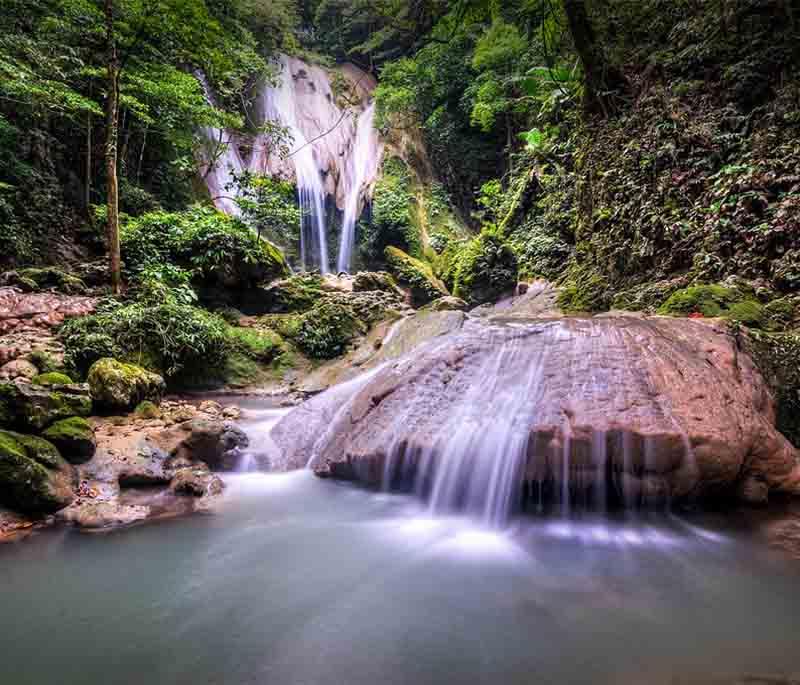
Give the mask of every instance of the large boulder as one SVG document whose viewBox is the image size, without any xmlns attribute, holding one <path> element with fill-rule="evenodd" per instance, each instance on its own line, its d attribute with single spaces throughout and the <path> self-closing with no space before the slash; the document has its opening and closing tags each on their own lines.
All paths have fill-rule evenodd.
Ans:
<svg viewBox="0 0 800 685">
<path fill-rule="evenodd" d="M 166 388 L 163 378 L 138 366 L 121 362 L 110 358 L 103 358 L 94 363 L 89 371 L 88 380 L 92 398 L 103 410 L 132 410 L 141 402 L 146 400 L 159 402 Z"/>
<path fill-rule="evenodd" d="M 37 386 L 19 380 L 15 382 L 0 382 L 0 426 L 16 428 L 20 430 L 41 431 L 57 421 L 75 416 L 88 417 L 91 413 L 92 405 L 88 386 L 81 384 L 73 384 L 48 388 Z"/>
<path fill-rule="evenodd" d="M 475 306 L 495 301 L 503 296 L 514 292 L 518 278 L 518 263 L 516 253 L 505 240 L 495 232 L 486 231 L 459 246 L 448 265 L 447 283 L 452 287 L 453 295 L 466 301 L 471 305 Z"/>
<path fill-rule="evenodd" d="M 56 422 L 44 431 L 42 436 L 56 446 L 67 461 L 72 464 L 82 464 L 88 462 L 94 456 L 96 449 L 96 440 L 93 429 L 87 420 L 81 417 L 71 417 Z"/>
<path fill-rule="evenodd" d="M 310 458 L 317 473 L 356 478 L 373 485 L 413 484 L 451 502 L 488 502 L 491 493 L 510 503 L 526 492 L 558 496 L 579 490 L 618 497 L 628 504 L 743 494 L 748 501 L 757 499 L 753 483 L 763 483 L 769 492 L 800 493 L 800 465 L 795 448 L 776 430 L 773 400 L 758 369 L 723 324 L 666 318 L 569 318 L 505 325 L 472 320 L 452 335 L 436 339 L 344 388 L 333 388 L 290 413 L 271 431 L 279 454 L 275 468 L 304 468 Z"/>
<path fill-rule="evenodd" d="M 55 446 L 42 438 L 5 431 L 0 431 L 0 503 L 18 511 L 40 514 L 55 512 L 69 505 L 75 498 L 76 479 L 74 470 L 60 455 Z"/>
<path fill-rule="evenodd" d="M 444 283 L 435 276 L 431 267 L 426 263 L 409 255 L 398 248 L 389 246 L 385 251 L 385 257 L 387 262 L 398 282 L 409 289 L 413 306 L 421 307 L 441 297 L 450 295 Z"/>
</svg>

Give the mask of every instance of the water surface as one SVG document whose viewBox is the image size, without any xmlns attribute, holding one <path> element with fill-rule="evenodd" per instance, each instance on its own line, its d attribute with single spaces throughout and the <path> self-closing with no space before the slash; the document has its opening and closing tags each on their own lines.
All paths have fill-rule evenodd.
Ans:
<svg viewBox="0 0 800 685">
<path fill-rule="evenodd" d="M 520 520 L 505 535 L 482 529 L 463 519 L 430 518 L 413 498 L 373 493 L 301 473 L 233 476 L 220 513 L 152 525 L 103 536 L 58 531 L 0 549 L 0 610 L 3 620 L 3 683 L 26 684 L 259 683 L 282 684 L 404 685 L 434 683 L 650 683 L 703 682 L 715 675 L 800 673 L 800 571 L 791 561 L 768 549 L 728 517 L 689 521 L 667 516 Z"/>
</svg>

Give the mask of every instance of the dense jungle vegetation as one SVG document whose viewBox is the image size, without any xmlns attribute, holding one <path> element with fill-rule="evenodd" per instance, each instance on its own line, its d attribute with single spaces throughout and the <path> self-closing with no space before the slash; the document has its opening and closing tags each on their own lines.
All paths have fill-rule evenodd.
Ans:
<svg viewBox="0 0 800 685">
<path fill-rule="evenodd" d="M 268 179 L 242 178 L 241 219 L 215 212 L 198 177 L 198 161 L 207 129 L 253 130 L 249 104 L 256 84 L 276 77 L 274 57 L 283 51 L 329 67 L 349 60 L 377 76 L 377 123 L 389 145 L 369 216 L 360 223 L 361 261 L 435 294 L 452 293 L 474 306 L 495 299 L 523 280 L 541 277 L 558 282 L 565 311 L 595 312 L 616 308 L 695 316 L 721 316 L 766 334 L 784 336 L 765 358 L 771 372 L 787 368 L 797 318 L 800 277 L 800 4 L 794 0 L 645 0 L 636 3 L 612 0 L 302 0 L 0 0 L 0 263 L 16 270 L 49 264 L 87 279 L 86 263 L 111 253 L 91 274 L 119 294 L 102 305 L 109 311 L 69 325 L 65 336 L 76 368 L 158 334 L 162 343 L 138 360 L 175 376 L 195 358 L 222 355 L 231 343 L 247 358 L 282 359 L 279 327 L 243 339 L 229 324 L 242 299 L 220 291 L 245 288 L 288 273 L 280 247 L 291 250 L 299 220 L 291 186 Z M 211 104 L 195 74 L 203 72 L 218 98 Z M 314 328 L 307 320 L 283 327 L 291 333 Z M 122 258 L 122 295 L 115 278 L 117 253 Z M 282 131 L 266 131 L 280 148 Z M 324 344 L 307 346 L 330 357 Z M 42 287 L 29 272 L 29 287 Z"/>
</svg>

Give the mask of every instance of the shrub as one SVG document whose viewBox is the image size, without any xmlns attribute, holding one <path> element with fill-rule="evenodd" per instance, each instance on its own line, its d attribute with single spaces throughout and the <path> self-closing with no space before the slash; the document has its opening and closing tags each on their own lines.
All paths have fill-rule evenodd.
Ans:
<svg viewBox="0 0 800 685">
<path fill-rule="evenodd" d="M 471 240 L 461 243 L 449 252 L 449 261 L 445 278 L 450 279 L 453 295 L 464 300 L 473 305 L 477 305 L 493 301 L 504 294 L 513 290 L 517 283 L 518 265 L 516 254 L 498 232 L 486 228 L 482 233 Z"/>
<path fill-rule="evenodd" d="M 85 374 L 94 362 L 104 357 L 125 359 L 155 370 L 171 378 L 189 366 L 209 366 L 223 360 L 228 345 L 227 326 L 221 318 L 195 307 L 175 302 L 153 303 L 136 301 L 125 304 L 107 305 L 102 311 L 90 316 L 67 321 L 59 331 L 66 350 L 65 360 L 81 374 Z"/>
<path fill-rule="evenodd" d="M 242 287 L 273 279 L 289 273 L 282 252 L 268 241 L 259 238 L 241 221 L 209 207 L 195 206 L 181 213 L 158 211 L 149 213 L 127 222 L 121 232 L 122 254 L 127 268 L 136 278 L 149 269 L 160 268 L 167 262 L 191 271 L 193 277 L 204 282 L 215 282 L 234 287 Z"/>
</svg>

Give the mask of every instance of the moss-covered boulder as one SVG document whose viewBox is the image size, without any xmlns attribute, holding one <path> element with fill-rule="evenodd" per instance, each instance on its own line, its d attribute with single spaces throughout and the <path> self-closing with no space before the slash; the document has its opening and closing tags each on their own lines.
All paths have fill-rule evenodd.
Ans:
<svg viewBox="0 0 800 685">
<path fill-rule="evenodd" d="M 385 258 L 392 272 L 399 283 L 410 290 L 412 304 L 416 307 L 421 307 L 440 297 L 450 295 L 444 283 L 434 274 L 433 270 L 429 264 L 413 257 L 395 247 L 390 246 L 385 249 Z"/>
<path fill-rule="evenodd" d="M 450 257 L 451 261 L 447 268 L 453 295 L 464 300 L 474 306 L 495 301 L 505 294 L 513 293 L 518 279 L 518 264 L 515 252 L 505 240 L 496 232 L 485 231 L 469 241 L 461 243 Z"/>
<path fill-rule="evenodd" d="M 367 326 L 348 305 L 333 301 L 325 300 L 303 314 L 291 316 L 278 322 L 280 332 L 294 343 L 304 354 L 313 359 L 333 359 L 346 353 L 353 340 L 367 331 Z"/>
<path fill-rule="evenodd" d="M 81 417 L 73 417 L 55 422 L 43 432 L 42 437 L 52 443 L 70 464 L 82 464 L 92 459 L 96 450 L 96 441 L 93 429 L 87 420 Z"/>
<path fill-rule="evenodd" d="M 159 402 L 165 390 L 165 383 L 162 377 L 135 365 L 121 362 L 110 358 L 103 358 L 94 363 L 89 371 L 88 380 L 92 398 L 99 407 L 105 410 L 131 410 L 144 400 Z"/>
<path fill-rule="evenodd" d="M 317 303 L 324 293 L 322 276 L 315 273 L 293 275 L 289 278 L 275 282 L 257 291 L 258 305 L 262 313 L 290 313 L 307 311 Z M 247 309 L 252 310 L 253 306 Z"/>
<path fill-rule="evenodd" d="M 686 316 L 721 317 L 737 321 L 752 328 L 759 328 L 768 320 L 764 307 L 756 298 L 754 294 L 719 284 L 700 284 L 681 289 L 671 295 L 658 309 L 658 314 L 676 316 Z"/>
<path fill-rule="evenodd" d="M 56 447 L 48 441 L 38 437 L 0 430 L 0 503 L 14 510 L 31 513 L 52 513 L 69 505 L 75 498 L 76 475 L 73 468 L 60 455 Z"/>
<path fill-rule="evenodd" d="M 54 386 L 69 385 L 73 383 L 73 380 L 68 376 L 62 373 L 56 372 L 46 373 L 37 375 L 31 379 L 31 382 L 36 385 L 43 386 Z"/>
<path fill-rule="evenodd" d="M 353 292 L 366 292 L 379 291 L 398 295 L 402 295 L 402 291 L 397 284 L 394 278 L 387 272 L 383 271 L 367 272 L 363 271 L 357 273 L 353 279 Z"/>
<path fill-rule="evenodd" d="M 24 382 L 17 381 L 4 383 L 0 382 L 0 427 L 15 428 L 19 430 L 41 431 L 58 420 L 77 416 L 86 417 L 91 414 L 92 405 L 88 386 L 76 384 L 60 386 L 56 389 L 49 389 Z"/>
</svg>

